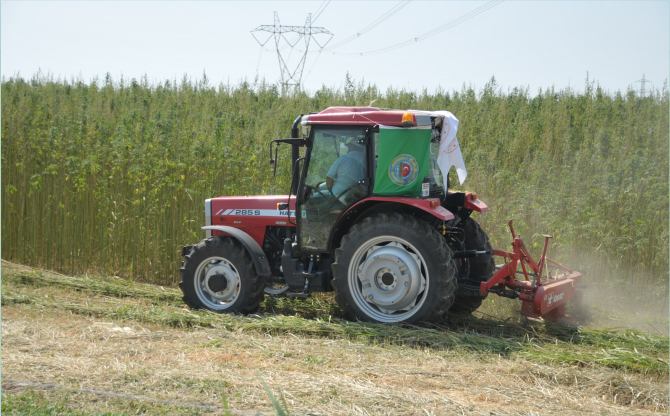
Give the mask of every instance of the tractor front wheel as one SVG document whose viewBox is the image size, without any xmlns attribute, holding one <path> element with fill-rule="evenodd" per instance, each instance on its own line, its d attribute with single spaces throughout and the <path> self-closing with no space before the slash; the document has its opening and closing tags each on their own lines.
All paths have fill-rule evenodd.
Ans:
<svg viewBox="0 0 670 416">
<path fill-rule="evenodd" d="M 333 276 L 332 284 L 336 294 L 335 299 L 349 318 L 378 323 L 441 323 L 453 303 L 456 286 L 455 269 L 451 251 L 439 233 L 426 223 L 408 215 L 389 213 L 368 217 L 352 227 L 348 234 L 343 237 L 340 248 L 336 249 L 334 262 L 332 266 Z"/>
<path fill-rule="evenodd" d="M 214 237 L 202 241 L 198 244 L 192 247 L 191 251 L 185 258 L 183 266 L 180 270 L 182 281 L 178 284 L 184 294 L 183 300 L 191 309 L 206 309 L 219 313 L 256 313 L 264 296 L 264 288 L 263 279 L 257 274 L 250 256 L 243 246 L 235 239 L 231 237 Z"/>
</svg>

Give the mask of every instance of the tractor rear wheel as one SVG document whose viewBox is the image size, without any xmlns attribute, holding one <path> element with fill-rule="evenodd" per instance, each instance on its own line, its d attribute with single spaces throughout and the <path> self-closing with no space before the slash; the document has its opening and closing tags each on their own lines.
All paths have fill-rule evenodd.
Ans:
<svg viewBox="0 0 670 416">
<path fill-rule="evenodd" d="M 180 272 L 182 279 L 179 285 L 184 295 L 183 300 L 191 309 L 206 309 L 219 313 L 256 313 L 264 296 L 264 283 L 262 278 L 257 274 L 250 256 L 243 246 L 235 239 L 231 237 L 213 237 L 202 241 L 193 247 L 186 257 Z"/>
<path fill-rule="evenodd" d="M 463 225 L 465 249 L 470 250 L 486 251 L 492 250 L 492 246 L 487 235 L 473 218 L 467 218 Z M 495 270 L 495 262 L 492 254 L 486 254 L 467 259 L 469 262 L 469 272 L 467 276 L 468 280 L 479 282 L 488 280 L 493 274 Z M 453 305 L 450 311 L 453 314 L 470 314 L 480 307 L 485 297 L 473 296 L 457 296 Z"/>
<path fill-rule="evenodd" d="M 333 276 L 332 284 L 336 294 L 335 298 L 347 317 L 375 323 L 442 323 L 452 305 L 456 288 L 455 267 L 451 251 L 440 234 L 426 223 L 411 216 L 398 213 L 385 213 L 366 218 L 352 227 L 348 234 L 343 237 L 340 248 L 336 249 L 334 262 L 332 266 Z"/>
</svg>

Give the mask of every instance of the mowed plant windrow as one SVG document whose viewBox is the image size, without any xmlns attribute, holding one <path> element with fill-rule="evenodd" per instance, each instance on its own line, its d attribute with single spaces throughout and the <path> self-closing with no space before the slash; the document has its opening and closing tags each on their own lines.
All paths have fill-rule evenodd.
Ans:
<svg viewBox="0 0 670 416">
<path fill-rule="evenodd" d="M 179 280 L 180 248 L 202 238 L 203 200 L 214 196 L 272 194 L 286 194 L 290 179 L 288 150 L 280 148 L 282 162 L 274 179 L 266 157 L 269 140 L 287 136 L 295 115 L 340 105 L 366 106 L 374 99 L 376 107 L 425 110 L 448 109 L 461 120 L 458 134 L 469 175 L 463 190 L 474 190 L 491 206 L 491 212 L 476 218 L 488 232 L 494 247 L 508 247 L 510 240 L 505 224 L 512 218 L 530 249 L 541 247 L 543 231 L 555 235 L 552 255 L 560 261 L 569 258 L 571 267 L 583 268 L 603 282 L 656 298 L 667 299 L 668 265 L 668 87 L 640 99 L 633 91 L 610 93 L 588 79 L 583 89 L 544 90 L 534 94 L 523 88 L 499 89 L 494 79 L 481 89 L 465 86 L 459 91 L 412 92 L 390 88 L 382 92 L 373 85 L 347 79 L 342 89 L 324 87 L 315 92 L 281 96 L 274 85 L 249 83 L 212 85 L 206 77 L 151 84 L 146 79 L 62 80 L 39 74 L 27 80 L 17 76 L 2 81 L 2 238 L 4 259 L 74 274 L 89 272 L 169 285 Z"/>
</svg>

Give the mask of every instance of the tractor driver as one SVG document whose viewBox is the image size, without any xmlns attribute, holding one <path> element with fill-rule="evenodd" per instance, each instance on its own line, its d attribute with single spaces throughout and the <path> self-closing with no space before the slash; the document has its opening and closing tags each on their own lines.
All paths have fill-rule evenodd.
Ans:
<svg viewBox="0 0 670 416">
<path fill-rule="evenodd" d="M 365 178 L 366 171 L 365 166 L 365 156 L 363 147 L 359 145 L 357 137 L 348 137 L 345 142 L 348 152 L 338 158 L 327 173 L 326 182 L 326 187 L 332 194 L 342 200 L 347 196 L 349 190 L 354 189 L 359 182 Z"/>
</svg>

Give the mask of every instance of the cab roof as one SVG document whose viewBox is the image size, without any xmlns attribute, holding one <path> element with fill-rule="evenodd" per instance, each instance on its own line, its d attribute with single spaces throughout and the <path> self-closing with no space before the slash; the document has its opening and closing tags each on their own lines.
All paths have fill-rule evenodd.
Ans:
<svg viewBox="0 0 670 416">
<path fill-rule="evenodd" d="M 330 107 L 318 113 L 313 113 L 303 117 L 303 124 L 308 125 L 368 125 L 373 126 L 377 125 L 402 126 L 402 118 L 404 114 L 408 112 L 413 114 L 414 125 L 417 126 L 417 115 L 427 117 L 427 112 L 412 110 L 384 110 L 374 107 Z"/>
</svg>

